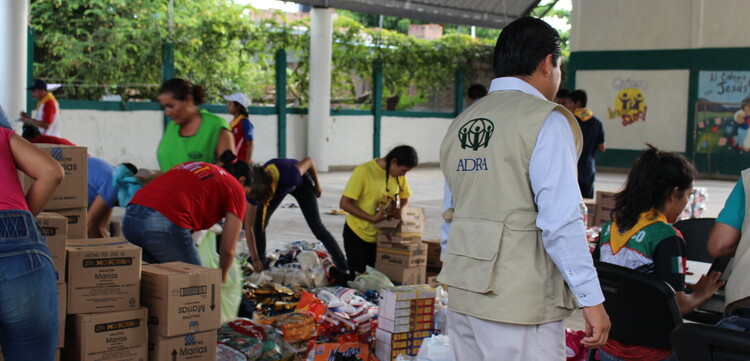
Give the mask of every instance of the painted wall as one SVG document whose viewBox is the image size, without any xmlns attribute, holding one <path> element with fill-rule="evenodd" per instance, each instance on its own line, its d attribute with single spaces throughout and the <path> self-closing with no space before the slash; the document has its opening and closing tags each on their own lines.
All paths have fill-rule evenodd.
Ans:
<svg viewBox="0 0 750 361">
<path fill-rule="evenodd" d="M 634 50 L 704 48 L 723 47 L 746 47 L 750 42 L 750 32 L 741 30 L 749 9 L 746 0 L 630 0 L 574 0 L 571 15 L 571 51 Z"/>
<path fill-rule="evenodd" d="M 670 70 L 650 71 L 596 70 L 576 72 L 576 87 L 587 90 L 588 98 L 588 106 L 604 124 L 607 149 L 643 150 L 646 142 L 669 151 L 686 152 L 686 144 L 689 74 L 689 70 Z"/>
<path fill-rule="evenodd" d="M 142 110 L 138 111 L 116 111 L 77 109 L 64 109 L 61 113 L 61 135 L 77 144 L 88 147 L 90 154 L 116 164 L 127 161 L 143 168 L 158 169 L 156 151 L 163 132 L 163 113 L 159 111 Z M 437 163 L 439 156 L 439 145 L 450 122 L 451 118 L 432 118 L 382 117 L 381 150 L 383 156 L 395 145 L 408 144 L 416 148 L 422 163 Z M 351 168 L 373 158 L 373 117 L 369 115 L 333 115 L 329 153 L 330 164 L 334 169 Z M 250 115 L 254 125 L 256 138 L 254 156 L 255 162 L 264 162 L 277 156 L 277 115 Z M 287 114 L 286 157 L 299 159 L 307 156 L 307 115 Z M 218 114 L 229 122 L 232 117 L 227 114 Z"/>
</svg>

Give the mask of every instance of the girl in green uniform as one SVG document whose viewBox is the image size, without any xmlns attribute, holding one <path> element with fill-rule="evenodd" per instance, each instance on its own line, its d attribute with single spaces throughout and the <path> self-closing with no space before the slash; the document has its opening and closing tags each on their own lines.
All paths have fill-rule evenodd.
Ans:
<svg viewBox="0 0 750 361">
<path fill-rule="evenodd" d="M 636 161 L 628 176 L 624 190 L 615 195 L 616 205 L 612 213 L 613 220 L 603 226 L 593 259 L 641 271 L 664 280 L 675 290 L 676 299 L 682 314 L 691 312 L 717 291 L 724 282 L 718 280 L 721 273 L 715 272 L 701 278 L 697 284 L 688 286 L 694 291 L 689 294 L 685 293 L 685 242 L 670 224 L 675 222 L 684 209 L 692 191 L 695 169 L 681 154 L 660 151 L 651 145 Z M 615 360 L 673 360 L 670 350 L 625 344 L 611 339 L 600 350 L 600 359 L 604 361 Z"/>
</svg>

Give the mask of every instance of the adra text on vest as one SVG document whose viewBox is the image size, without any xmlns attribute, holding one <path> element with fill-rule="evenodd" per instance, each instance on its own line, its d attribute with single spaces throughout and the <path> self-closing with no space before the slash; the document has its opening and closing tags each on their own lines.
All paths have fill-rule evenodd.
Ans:
<svg viewBox="0 0 750 361">
<path fill-rule="evenodd" d="M 463 159 L 459 159 L 457 167 L 456 172 L 485 171 L 489 170 L 488 169 L 487 162 L 486 158 L 467 158 Z"/>
</svg>

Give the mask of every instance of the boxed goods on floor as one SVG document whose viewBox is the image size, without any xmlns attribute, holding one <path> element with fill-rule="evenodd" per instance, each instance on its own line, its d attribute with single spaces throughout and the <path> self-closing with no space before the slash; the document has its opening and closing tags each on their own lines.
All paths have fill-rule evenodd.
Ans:
<svg viewBox="0 0 750 361">
<path fill-rule="evenodd" d="M 65 176 L 61 184 L 57 187 L 50 200 L 45 207 L 45 210 L 54 210 L 87 207 L 88 185 L 87 160 L 87 148 L 85 147 L 45 144 L 35 144 L 38 148 L 59 162 L 63 168 Z M 19 175 L 25 193 L 34 181 L 31 178 L 19 171 Z"/>
<path fill-rule="evenodd" d="M 420 241 L 424 232 L 425 223 L 424 208 L 408 207 L 401 211 L 401 219 L 395 219 L 384 220 L 375 224 L 380 231 L 376 239 L 381 242 L 402 243 L 410 243 Z"/>
<path fill-rule="evenodd" d="M 58 315 L 59 321 L 58 336 L 57 347 L 60 348 L 64 346 L 65 336 L 65 331 L 66 311 L 67 287 L 65 283 L 57 283 L 58 307 Z"/>
<path fill-rule="evenodd" d="M 369 360 L 370 351 L 368 344 L 359 342 L 345 342 L 343 343 L 329 343 L 317 344 L 312 348 L 311 352 L 313 356 L 312 361 L 327 361 L 334 360 L 337 353 L 344 357 L 355 358 L 358 360 Z M 307 360 L 310 360 L 309 356 Z"/>
<path fill-rule="evenodd" d="M 429 240 L 423 240 L 423 243 L 427 245 L 427 264 L 428 272 L 438 272 L 442 267 L 442 261 L 440 260 L 441 250 L 441 246 L 440 239 L 431 239 Z"/>
<path fill-rule="evenodd" d="M 46 243 L 50 251 L 58 283 L 65 283 L 66 258 L 67 224 L 67 219 L 63 216 L 53 213 L 42 212 L 37 215 L 36 219 L 42 231 L 46 238 Z"/>
<path fill-rule="evenodd" d="M 67 230 L 67 239 L 80 239 L 87 238 L 88 234 L 87 225 L 87 208 L 73 208 L 71 209 L 66 209 L 54 210 L 53 212 L 61 215 L 67 218 L 68 223 Z"/>
<path fill-rule="evenodd" d="M 149 333 L 149 340 L 148 347 L 149 361 L 216 361 L 216 350 L 217 334 L 215 330 L 211 330 L 206 332 L 194 333 L 172 337 L 166 337 L 153 333 Z"/>
<path fill-rule="evenodd" d="M 395 244 L 380 242 L 377 245 L 377 252 L 376 263 L 381 264 L 389 264 L 404 267 L 410 267 L 425 266 L 427 263 L 427 253 L 428 245 L 420 243 L 408 244 Z"/>
<path fill-rule="evenodd" d="M 375 266 L 376 269 L 386 275 L 390 279 L 395 282 L 406 285 L 411 285 L 424 284 L 426 280 L 426 270 L 425 265 L 413 267 L 405 267 L 398 265 L 379 262 Z"/>
<path fill-rule="evenodd" d="M 67 250 L 68 314 L 118 311 L 138 309 L 140 304 L 141 254 L 141 248 L 134 245 L 121 238 L 103 238 L 99 239 L 72 239 L 68 240 Z"/>
<path fill-rule="evenodd" d="M 147 311 L 144 307 L 133 310 L 71 315 L 68 324 L 68 338 L 65 349 L 66 359 L 82 361 L 139 361 L 146 360 L 148 355 L 147 349 L 148 337 L 146 325 L 147 317 Z"/>
<path fill-rule="evenodd" d="M 149 309 L 149 329 L 151 333 L 167 337 L 218 329 L 221 322 L 220 301 L 221 287 L 221 270 L 207 268 L 181 262 L 169 262 L 171 263 L 144 265 L 142 270 L 141 289 L 141 303 Z"/>
<path fill-rule="evenodd" d="M 388 360 L 393 360 L 401 354 L 408 355 L 416 355 L 423 340 L 430 336 L 433 327 L 436 293 L 435 289 L 426 285 L 417 285 L 415 286 L 404 286 L 390 287 L 381 289 L 379 296 L 379 307 L 378 328 L 376 332 L 376 354 L 381 361 Z"/>
<path fill-rule="evenodd" d="M 596 206 L 595 217 L 592 226 L 601 226 L 612 218 L 610 216 L 610 212 L 615 206 L 615 192 L 596 191 Z"/>
</svg>

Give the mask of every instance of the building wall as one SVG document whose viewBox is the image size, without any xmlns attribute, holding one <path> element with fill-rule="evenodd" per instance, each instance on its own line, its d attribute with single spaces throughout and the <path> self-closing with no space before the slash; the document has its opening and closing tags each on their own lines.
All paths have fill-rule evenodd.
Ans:
<svg viewBox="0 0 750 361">
<path fill-rule="evenodd" d="M 568 88 L 585 89 L 589 95 L 589 106 L 605 124 L 607 152 L 597 154 L 597 166 L 629 168 L 648 142 L 664 149 L 684 153 L 702 173 L 735 176 L 750 162 L 750 153 L 738 143 L 743 143 L 742 135 L 733 124 L 732 117 L 742 99 L 750 96 L 750 64 L 746 60 L 750 55 L 750 33 L 741 30 L 750 3 L 740 0 L 632 0 L 626 1 L 604 0 L 574 0 L 571 16 L 571 55 L 568 67 Z M 646 118 L 630 123 L 629 114 L 636 114 L 636 109 L 623 109 L 617 114 L 618 97 L 623 89 L 630 93 L 641 92 L 648 106 Z"/>
<path fill-rule="evenodd" d="M 88 146 L 90 155 L 102 158 L 114 164 L 130 162 L 141 168 L 158 169 L 156 151 L 163 133 L 163 112 L 154 110 L 125 111 L 111 110 L 65 109 L 61 112 L 62 136 L 81 146 Z M 437 163 L 439 145 L 451 119 L 444 117 L 390 117 L 382 117 L 381 152 L 383 156 L 394 146 L 404 144 L 412 145 L 417 149 L 421 163 Z M 328 152 L 331 168 L 351 168 L 373 158 L 373 117 L 369 115 L 332 115 L 331 146 Z M 278 156 L 277 115 L 250 115 L 255 128 L 255 142 L 254 161 L 261 163 Z M 307 115 L 287 114 L 286 157 L 299 159 L 307 156 Z M 229 122 L 232 117 L 227 114 L 218 114 Z"/>
<path fill-rule="evenodd" d="M 750 32 L 742 30 L 750 5 L 744 0 L 630 0 L 626 1 L 610 0 L 574 0 L 571 15 L 571 51 L 634 50 L 705 48 L 718 47 L 746 47 L 750 42 Z"/>
</svg>

